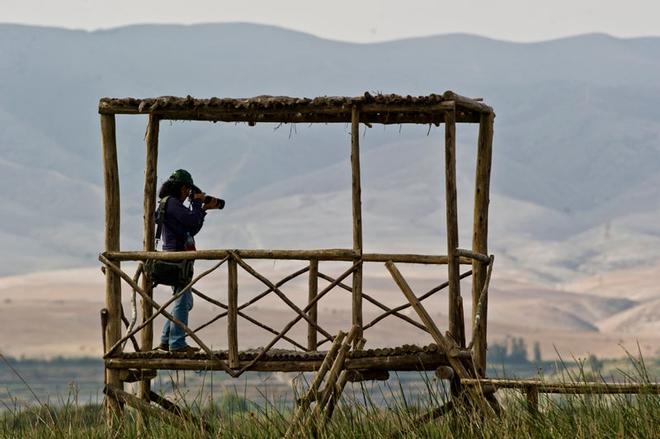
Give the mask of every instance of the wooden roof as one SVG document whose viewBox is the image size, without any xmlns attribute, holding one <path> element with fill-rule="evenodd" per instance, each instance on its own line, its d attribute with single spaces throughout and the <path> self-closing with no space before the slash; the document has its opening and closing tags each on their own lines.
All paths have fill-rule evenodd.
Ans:
<svg viewBox="0 0 660 439">
<path fill-rule="evenodd" d="M 361 123 L 397 124 L 401 123 L 436 124 L 443 123 L 445 111 L 455 110 L 457 122 L 479 122 L 481 114 L 488 114 L 493 112 L 492 108 L 476 99 L 467 98 L 448 91 L 442 94 L 432 94 L 425 96 L 404 96 L 392 94 L 380 94 L 372 95 L 367 92 L 357 97 L 330 97 L 300 98 L 280 96 L 260 96 L 249 98 L 218 98 L 198 99 L 190 96 L 184 97 L 165 96 L 153 98 L 102 98 L 99 103 L 99 114 L 157 114 L 161 119 L 178 120 L 197 120 L 258 123 L 263 122 L 288 123 L 326 123 L 351 122 L 352 107 L 359 107 Z"/>
</svg>

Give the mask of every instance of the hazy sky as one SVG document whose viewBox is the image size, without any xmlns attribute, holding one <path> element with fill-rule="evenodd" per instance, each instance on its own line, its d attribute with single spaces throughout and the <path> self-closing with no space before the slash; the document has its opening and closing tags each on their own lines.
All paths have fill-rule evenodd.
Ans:
<svg viewBox="0 0 660 439">
<path fill-rule="evenodd" d="M 140 23 L 249 22 L 271 24 L 302 31 L 327 38 L 359 42 L 381 41 L 414 36 L 460 32 L 516 41 L 535 41 L 590 32 L 603 32 L 622 37 L 660 35 L 660 0 L 442 0 L 339 0 L 329 1 L 299 0 L 246 0 L 240 1 L 204 0 L 0 0 L 0 22 L 34 24 L 91 30 Z"/>
</svg>

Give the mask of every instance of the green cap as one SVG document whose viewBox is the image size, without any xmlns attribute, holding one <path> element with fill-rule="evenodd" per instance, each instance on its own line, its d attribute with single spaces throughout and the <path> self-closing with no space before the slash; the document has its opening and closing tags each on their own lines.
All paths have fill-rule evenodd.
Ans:
<svg viewBox="0 0 660 439">
<path fill-rule="evenodd" d="M 187 171 L 183 169 L 179 169 L 174 172 L 169 178 L 169 180 L 187 185 L 192 187 L 194 185 L 193 180 L 191 174 Z"/>
</svg>

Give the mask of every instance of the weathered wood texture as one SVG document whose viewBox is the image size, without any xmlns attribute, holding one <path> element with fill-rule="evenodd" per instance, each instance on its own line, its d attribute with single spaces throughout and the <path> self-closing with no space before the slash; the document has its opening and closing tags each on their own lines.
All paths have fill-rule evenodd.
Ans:
<svg viewBox="0 0 660 439">
<path fill-rule="evenodd" d="M 229 367 L 235 369 L 239 367 L 238 352 L 238 326 L 237 322 L 238 294 L 238 279 L 237 262 L 233 257 L 228 260 L 228 304 L 227 327 L 227 339 L 229 351 Z"/>
<path fill-rule="evenodd" d="M 538 413 L 539 397 L 539 392 L 537 386 L 530 386 L 525 389 L 527 404 L 528 411 L 533 414 Z"/>
<path fill-rule="evenodd" d="M 419 352 L 411 354 L 365 357 L 347 358 L 345 362 L 345 369 L 405 371 L 434 370 L 441 366 L 450 365 L 446 355 L 439 352 Z M 106 368 L 115 369 L 136 368 L 145 369 L 194 370 L 223 370 L 224 361 L 219 359 L 163 358 L 126 358 L 118 357 L 105 359 Z M 250 360 L 240 360 L 241 369 L 250 366 L 245 370 L 269 372 L 279 371 L 284 372 L 309 372 L 318 370 L 322 363 L 323 359 L 279 360 L 261 359 L 254 363 Z"/>
<path fill-rule="evenodd" d="M 164 307 L 160 306 L 148 296 L 144 292 L 131 278 L 121 271 L 119 267 L 101 255 L 100 254 L 99 259 L 105 266 L 118 275 L 126 282 L 146 301 L 151 304 L 151 306 L 157 309 L 159 313 L 172 322 L 180 327 L 189 336 L 196 342 L 205 353 L 211 357 L 215 356 L 208 346 L 189 328 L 189 327 L 166 311 Z M 231 376 L 237 376 L 237 374 L 232 371 L 222 360 L 220 367 Z M 109 352 L 104 355 L 104 358 L 108 358 L 110 353 L 114 350 L 114 348 L 110 348 Z"/>
<path fill-rule="evenodd" d="M 309 264 L 308 293 L 308 303 L 312 303 L 318 294 L 318 260 L 312 259 Z M 308 350 L 313 351 L 317 350 L 318 338 L 316 328 L 312 325 L 308 323 L 307 348 Z M 318 305 L 315 303 L 308 312 L 308 316 L 314 323 L 318 324 Z"/>
<path fill-rule="evenodd" d="M 324 389 L 317 397 L 317 402 L 312 414 L 307 420 L 306 425 L 310 426 L 319 424 L 321 420 L 321 414 L 326 407 L 335 389 L 336 384 L 344 367 L 344 364 L 348 353 L 355 341 L 356 336 L 360 331 L 359 325 L 354 325 L 342 344 L 336 356 L 328 373 Z"/>
<path fill-rule="evenodd" d="M 310 386 L 309 390 L 304 399 L 303 402 L 308 407 L 311 402 L 316 399 L 317 394 L 321 384 L 327 373 L 330 369 L 345 339 L 347 334 L 340 330 L 334 339 L 331 347 L 322 362 Z"/>
<path fill-rule="evenodd" d="M 105 197 L 105 252 L 120 251 L 120 192 L 116 140 L 116 124 L 114 115 L 101 115 L 101 126 L 103 154 Z M 114 345 L 121 337 L 121 289 L 120 280 L 117 274 L 110 270 L 105 270 L 106 282 L 105 297 L 107 313 L 107 322 L 105 334 L 105 341 L 107 345 Z M 121 413 L 121 404 L 114 396 L 108 395 L 106 399 L 109 421 L 114 419 Z M 106 371 L 106 386 L 121 390 L 124 386 L 120 380 L 118 371 Z"/>
<path fill-rule="evenodd" d="M 356 378 L 360 373 L 354 370 L 350 374 L 348 370 L 342 370 L 340 375 L 331 393 L 331 397 L 328 402 L 324 418 L 324 423 L 330 420 L 342 394 L 346 385 L 349 381 L 350 378 Z M 361 351 L 364 347 L 366 343 L 366 339 L 359 339 L 354 349 L 357 351 Z M 389 373 L 385 372 L 388 378 L 389 378 Z M 366 373 L 361 378 L 367 375 Z M 342 368 L 344 363 L 342 362 Z"/>
<path fill-rule="evenodd" d="M 216 260 L 225 258 L 232 252 L 244 259 L 306 260 L 314 259 L 326 261 L 353 261 L 359 256 L 355 251 L 347 249 L 292 250 L 236 250 L 218 249 L 214 250 L 184 251 L 180 252 L 155 252 L 135 251 L 107 252 L 103 255 L 112 261 L 145 261 L 149 259 L 160 260 Z M 430 264 L 441 265 L 448 264 L 448 257 L 444 255 L 391 254 L 377 253 L 364 253 L 361 259 L 365 262 L 383 262 L 391 261 L 398 263 Z M 460 257 L 459 262 L 466 265 L 472 264 L 472 259 L 467 257 Z"/>
<path fill-rule="evenodd" d="M 473 220 L 472 250 L 480 254 L 487 255 L 489 198 L 494 115 L 490 114 L 481 116 L 479 132 L 475 184 L 475 192 Z M 473 346 L 475 366 L 480 377 L 485 377 L 487 357 L 487 295 L 483 296 L 481 308 L 478 304 L 486 281 L 487 267 L 481 261 L 474 261 L 473 266 L 474 276 L 472 286 L 472 320 L 476 321 L 478 309 L 483 308 L 479 315 L 480 324 L 477 329 L 477 333 L 473 335 L 474 344 Z"/>
<path fill-rule="evenodd" d="M 309 303 L 304 309 L 297 313 L 298 315 L 285 326 L 278 335 L 269 342 L 260 352 L 256 357 L 243 366 L 241 368 L 234 376 L 239 375 L 248 370 L 252 370 L 251 368 L 262 359 L 271 348 L 297 323 L 302 319 L 306 319 L 308 323 L 313 324 L 308 318 L 306 314 L 314 305 L 340 282 L 355 271 L 359 264 L 354 264 L 352 266 L 339 276 L 336 282 L 331 283 L 319 293 L 313 301 Z M 239 258 L 238 262 L 245 268 L 245 264 Z M 275 293 L 278 290 L 271 284 Z M 317 326 L 317 330 L 324 332 L 324 331 Z"/>
<path fill-rule="evenodd" d="M 478 99 L 470 99 L 448 91 L 441 95 L 434 94 L 417 97 L 366 93 L 357 97 L 322 97 L 313 99 L 266 96 L 244 99 L 203 99 L 168 97 L 149 99 L 101 99 L 99 105 L 103 143 L 106 202 L 106 251 L 98 258 L 105 264 L 107 321 L 104 317 L 104 347 L 111 346 L 105 353 L 109 415 L 119 414 L 122 402 L 143 408 L 151 395 L 149 375 L 139 374 L 141 400 L 124 393 L 120 373 L 132 368 L 145 370 L 166 369 L 196 369 L 223 370 L 235 378 L 247 370 L 282 371 L 318 370 L 322 363 L 312 357 L 305 360 L 274 360 L 266 353 L 283 338 L 304 351 L 304 346 L 285 335 L 301 318 L 308 322 L 307 350 L 312 351 L 333 337 L 318 325 L 317 302 L 337 285 L 352 293 L 352 330 L 338 352 L 330 372 L 330 378 L 316 408 L 317 415 L 332 395 L 339 396 L 348 376 L 339 372 L 345 368 L 366 373 L 393 370 L 432 370 L 448 364 L 457 372 L 454 381 L 473 376 L 472 356 L 465 348 L 465 334 L 460 287 L 459 264 L 472 264 L 478 277 L 473 284 L 473 304 L 476 289 L 487 291 L 487 278 L 482 280 L 484 270 L 493 266 L 487 255 L 487 218 L 492 136 L 493 110 Z M 155 252 L 153 239 L 156 192 L 159 120 L 200 120 L 257 123 L 265 122 L 292 123 L 300 122 L 351 123 L 351 145 L 353 249 L 292 250 L 210 250 L 190 252 Z M 380 254 L 363 254 L 359 134 L 360 122 L 370 127 L 372 123 L 393 124 L 408 123 L 445 125 L 445 139 L 448 255 Z M 141 287 L 120 269 L 120 261 L 144 261 L 150 259 L 170 260 L 195 259 L 221 260 L 215 267 L 194 279 L 186 289 L 229 259 L 227 306 L 195 290 L 195 294 L 222 308 L 224 312 L 194 331 L 172 316 L 162 307 L 153 300 L 151 286 L 144 278 Z M 144 235 L 143 252 L 121 252 L 119 248 L 119 192 L 115 124 L 115 114 L 144 114 L 149 116 L 146 138 L 146 159 L 144 193 Z M 395 315 L 431 333 L 443 353 L 419 352 L 412 354 L 349 358 L 351 339 L 355 349 L 363 333 L 362 308 L 363 297 L 386 312 L 366 327 L 390 315 Z M 458 218 L 456 194 L 456 150 L 455 125 L 462 122 L 480 123 L 479 150 L 472 250 L 458 249 Z M 450 332 L 444 337 L 419 301 L 426 297 L 417 298 L 393 263 L 447 264 L 449 274 Z M 240 311 L 250 303 L 238 304 L 238 264 L 268 287 L 258 298 L 273 292 L 296 312 L 296 317 L 279 332 Z M 272 283 L 242 259 L 310 260 L 308 305 L 301 310 Z M 401 307 L 391 309 L 363 292 L 362 266 L 364 262 L 387 262 L 387 268 L 422 320 L 423 325 L 400 313 Z M 153 344 L 153 319 L 159 313 L 179 326 L 205 351 L 206 358 L 152 358 L 149 350 Z M 238 350 L 237 320 L 239 316 L 276 335 L 271 342 L 252 357 L 245 358 Z M 228 318 L 227 336 L 229 347 L 225 361 L 200 340 L 195 332 L 226 314 Z M 121 278 L 142 298 L 142 321 L 137 330 L 131 322 L 125 336 L 121 337 Z M 319 260 L 352 262 L 352 266 L 318 293 Z M 126 340 L 132 337 L 142 329 L 139 357 L 128 357 L 121 351 Z M 474 344 L 485 365 L 485 323 Z M 341 282 L 349 275 L 353 275 L 351 288 Z M 319 343 L 318 332 L 325 337 Z M 429 295 L 442 288 L 437 286 Z"/>
<path fill-rule="evenodd" d="M 473 260 L 473 264 L 475 260 L 484 264 L 489 264 L 489 255 L 473 251 L 459 248 L 456 248 L 456 255 L 460 258 L 465 258 Z"/>
<path fill-rule="evenodd" d="M 433 320 L 425 309 L 395 265 L 391 262 L 387 262 L 386 266 L 391 275 L 426 327 L 436 343 L 447 355 L 447 360 L 460 379 L 469 378 L 470 374 L 460 359 L 460 357 L 454 353 L 458 350 L 453 341 L 443 336 Z"/>
<path fill-rule="evenodd" d="M 204 419 L 198 418 L 187 409 L 179 406 L 160 395 L 154 392 L 150 392 L 149 399 L 157 404 L 165 410 L 185 420 L 187 424 L 197 425 L 201 427 L 204 432 L 212 432 L 213 430 L 212 425 L 208 424 Z"/>
<path fill-rule="evenodd" d="M 636 394 L 640 393 L 653 394 L 660 394 L 660 383 L 646 383 L 642 384 L 628 383 L 581 382 L 569 383 L 557 383 L 545 382 L 537 380 L 517 380 L 495 379 L 462 379 L 461 383 L 466 386 L 480 386 L 483 388 L 493 387 L 495 389 L 517 389 L 525 391 L 531 387 L 535 387 L 539 393 L 570 394 Z"/>
<path fill-rule="evenodd" d="M 128 405 L 134 408 L 142 417 L 152 417 L 166 422 L 179 429 L 184 430 L 185 428 L 185 424 L 181 422 L 181 418 L 163 409 L 153 406 L 148 402 L 120 389 L 106 386 L 104 392 L 108 398 L 119 401 L 120 403 Z"/>
<path fill-rule="evenodd" d="M 157 196 L 157 172 L 158 150 L 159 121 L 157 116 L 151 115 L 149 117 L 145 139 L 146 147 L 146 158 L 144 182 L 143 217 L 144 230 L 143 237 L 143 251 L 155 251 L 155 226 L 154 215 Z M 141 344 L 140 349 L 147 352 L 153 348 L 153 323 L 148 323 L 141 332 Z M 150 380 L 143 380 L 140 384 L 139 394 L 142 399 L 149 400 L 149 395 L 151 390 Z M 142 322 L 150 318 L 152 314 L 152 307 L 142 299 L 141 303 L 142 317 Z M 142 286 L 144 291 L 149 297 L 153 297 L 153 288 L 146 276 L 142 276 Z"/>
<path fill-rule="evenodd" d="M 259 280 L 270 289 L 290 308 L 300 317 L 304 319 L 319 332 L 331 340 L 332 335 L 315 323 L 307 314 L 308 309 L 304 311 L 297 306 L 293 301 L 268 279 L 259 273 L 234 253 L 232 253 L 232 259 L 236 261 L 243 269 Z M 309 302 L 312 306 L 315 306 L 316 301 L 311 301 Z"/>
<path fill-rule="evenodd" d="M 199 120 L 236 122 L 246 122 L 252 124 L 264 122 L 291 123 L 350 123 L 352 118 L 352 107 L 361 106 L 362 122 L 369 123 L 396 124 L 401 123 L 439 124 L 444 122 L 443 115 L 446 110 L 456 108 L 459 122 L 477 123 L 481 113 L 492 113 L 492 108 L 476 100 L 467 98 L 448 91 L 441 95 L 433 94 L 426 96 L 372 95 L 368 93 L 357 97 L 335 97 L 299 98 L 275 96 L 261 96 L 243 99 L 222 98 L 196 99 L 189 96 L 184 98 L 167 96 L 143 99 L 129 98 L 102 98 L 99 103 L 99 113 L 104 114 L 154 114 L 163 119 Z"/>
<path fill-rule="evenodd" d="M 156 308 L 156 312 L 131 331 L 126 334 L 117 342 L 108 349 L 104 355 L 105 358 L 111 355 L 130 337 L 135 334 L 153 321 L 157 316 L 161 314 L 179 326 L 189 334 L 194 332 L 177 320 L 169 317 L 171 315 L 164 310 L 187 290 L 192 288 L 195 283 L 221 266 L 228 259 L 225 258 L 212 267 L 193 278 L 189 284 L 184 287 L 179 289 L 177 293 L 170 297 L 164 304 L 160 306 L 139 287 L 136 282 L 126 275 L 118 266 L 114 264 L 102 255 L 99 255 L 99 260 L 116 273 L 133 288 L 136 293 L 141 295 L 143 299 Z M 205 348 L 203 344 L 199 344 L 205 351 L 209 352 L 208 348 Z M 199 343 L 197 336 L 192 338 Z"/>
<path fill-rule="evenodd" d="M 456 173 L 456 155 L 455 112 L 449 110 L 445 115 L 445 181 L 446 215 L 447 246 L 449 290 L 448 296 L 449 331 L 456 342 L 461 346 L 465 346 L 465 334 L 461 300 L 459 264 L 457 251 L 458 247 L 458 219 Z"/>
<path fill-rule="evenodd" d="M 361 258 L 363 251 L 362 217 L 361 202 L 361 183 L 360 160 L 359 135 L 360 110 L 357 106 L 353 106 L 352 111 L 351 142 L 352 195 L 353 242 L 353 249 L 358 255 L 354 262 L 358 262 Z M 357 335 L 352 339 L 356 344 L 362 336 L 363 317 L 362 308 L 362 296 L 363 268 L 361 264 L 352 275 L 352 324 L 357 327 Z"/>
<path fill-rule="evenodd" d="M 245 304 L 243 304 L 237 307 L 236 312 L 237 316 L 241 317 L 259 327 L 275 335 L 280 333 L 274 329 L 241 311 Z M 228 311 L 229 307 L 223 303 L 212 298 L 200 292 L 200 291 L 192 287 L 192 292 L 199 297 L 219 307 L 224 310 L 220 315 L 224 316 L 228 315 Z M 305 346 L 286 336 L 281 337 L 296 347 L 304 351 L 307 350 Z M 220 319 L 217 315 L 209 321 L 201 325 L 192 331 L 196 333 L 201 329 Z"/>
<path fill-rule="evenodd" d="M 394 314 L 402 318 L 407 321 L 409 321 L 407 316 L 397 313 L 412 306 L 410 303 L 404 304 L 391 309 L 385 309 L 388 308 L 379 303 L 372 302 L 377 306 L 386 311 L 386 312 L 373 319 L 369 324 L 365 325 L 365 329 L 372 326 L 384 318 L 392 314 Z M 418 299 L 420 302 L 428 298 L 447 287 L 449 284 L 449 282 L 444 282 L 439 285 L 433 288 L 420 296 Z M 460 275 L 460 280 L 471 276 L 472 272 L 471 270 Z M 422 325 L 423 328 L 419 328 L 426 330 L 426 328 Z M 402 317 L 405 316 L 406 318 Z"/>
<path fill-rule="evenodd" d="M 194 332 L 198 332 L 221 318 L 226 317 L 227 313 L 226 309 L 227 309 L 226 305 L 199 292 L 195 292 L 193 288 L 193 292 L 209 302 L 226 310 L 221 312 L 205 323 L 195 328 Z M 238 308 L 239 313 L 243 309 L 255 303 L 264 297 L 273 292 L 273 288 L 269 288 L 247 301 L 241 304 Z M 309 271 L 309 267 L 305 267 L 283 278 L 275 284 L 276 287 L 280 287 L 289 281 Z"/>
<path fill-rule="evenodd" d="M 325 357 L 313 379 L 307 392 L 299 402 L 299 406 L 290 422 L 290 425 L 285 435 L 285 438 L 290 438 L 295 436 L 299 429 L 300 422 L 303 422 L 311 404 L 318 399 L 320 386 L 327 373 L 330 369 L 347 334 L 340 331 L 335 338 L 331 347 Z"/>
<path fill-rule="evenodd" d="M 488 265 L 486 277 L 481 290 L 477 303 L 475 312 L 473 314 L 472 339 L 469 345 L 469 349 L 472 349 L 474 353 L 476 350 L 473 346 L 478 345 L 479 338 L 482 337 L 482 328 L 486 323 L 484 316 L 486 313 L 486 306 L 488 298 L 488 291 L 494 263 L 494 256 L 491 255 L 489 265 Z M 481 370 L 477 369 L 478 373 L 483 377 L 482 373 L 485 373 L 485 369 Z"/>
<path fill-rule="evenodd" d="M 374 325 L 379 321 L 388 316 L 393 315 L 413 325 L 422 330 L 426 330 L 425 327 L 404 314 L 398 313 L 399 309 L 391 309 L 379 301 L 367 294 L 363 292 L 362 297 L 376 306 L 385 311 L 385 313 L 377 317 L 367 325 L 363 325 L 362 329 L 363 331 Z M 352 293 L 352 288 L 340 282 L 337 287 Z M 332 283 L 335 279 L 320 272 L 318 276 Z M 408 306 L 404 305 L 400 309 L 404 309 Z"/>
<path fill-rule="evenodd" d="M 107 252 L 104 256 L 111 260 L 118 261 L 144 261 L 148 259 L 167 260 L 207 260 L 222 259 L 234 253 L 243 259 L 264 259 L 287 260 L 306 260 L 315 259 L 331 261 L 352 261 L 357 255 L 353 250 L 345 249 L 298 250 L 232 250 L 221 249 L 217 250 L 206 250 L 171 252 L 145 252 L 139 251 L 111 252 Z"/>
</svg>

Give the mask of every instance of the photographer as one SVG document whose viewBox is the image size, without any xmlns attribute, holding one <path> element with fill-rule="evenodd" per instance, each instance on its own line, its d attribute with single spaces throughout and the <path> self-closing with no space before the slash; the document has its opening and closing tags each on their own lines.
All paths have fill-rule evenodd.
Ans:
<svg viewBox="0 0 660 439">
<path fill-rule="evenodd" d="M 194 236 L 201 230 L 208 209 L 220 208 L 224 207 L 224 201 L 219 199 L 208 196 L 194 185 L 191 174 L 185 170 L 179 169 L 172 174 L 162 185 L 159 192 L 160 203 L 156 215 L 156 221 L 162 227 L 163 251 L 182 251 L 195 250 Z M 188 346 L 185 340 L 186 335 L 183 329 L 167 319 L 163 328 L 160 344 L 157 349 L 175 352 L 183 352 L 187 353 L 196 352 L 200 348 Z M 175 300 L 172 311 L 172 315 L 184 324 L 188 326 L 188 315 L 193 306 L 193 299 L 192 292 L 188 290 Z M 184 285 L 171 286 L 176 295 Z M 185 206 L 184 202 L 188 198 L 190 202 L 190 207 Z"/>
</svg>

